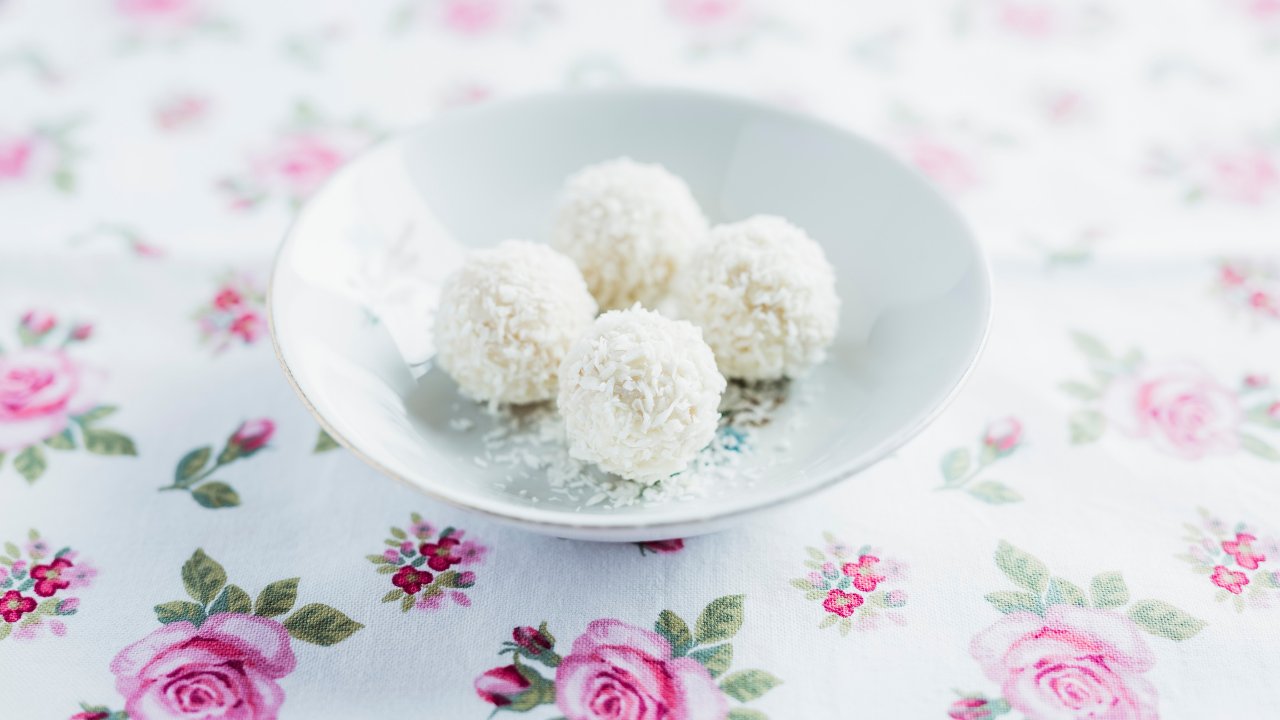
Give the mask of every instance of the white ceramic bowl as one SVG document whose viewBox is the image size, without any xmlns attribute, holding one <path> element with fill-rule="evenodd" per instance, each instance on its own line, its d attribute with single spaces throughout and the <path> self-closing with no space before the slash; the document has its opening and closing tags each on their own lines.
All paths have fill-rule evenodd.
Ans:
<svg viewBox="0 0 1280 720">
<path fill-rule="evenodd" d="M 536 96 L 455 112 L 381 144 L 338 172 L 302 210 L 279 250 L 268 298 L 271 332 L 279 360 L 296 391 L 331 435 L 375 468 L 440 500 L 528 530 L 571 538 L 617 541 L 654 540 L 708 533 L 844 480 L 875 463 L 921 431 L 956 393 L 980 355 L 990 319 L 990 279 L 982 251 L 957 214 L 929 184 L 873 144 L 833 125 L 747 101 L 689 91 L 631 89 Z M 820 242 L 836 270 L 843 305 L 840 331 L 829 360 L 795 386 L 809 401 L 786 404 L 777 421 L 764 428 L 761 447 L 773 447 L 786 438 L 792 446 L 786 454 L 756 453 L 762 475 L 748 487 L 711 488 L 706 497 L 648 506 L 574 508 L 552 493 L 543 477 L 520 485 L 505 482 L 510 469 L 476 462 L 487 417 L 460 397 L 448 376 L 431 366 L 430 314 L 441 282 L 469 251 L 515 236 L 546 240 L 558 190 L 567 175 L 585 165 L 625 155 L 644 162 L 657 162 L 686 179 L 712 223 L 738 220 L 759 213 L 783 214 Z M 457 430 L 461 416 L 476 424 L 466 433 Z"/>
</svg>

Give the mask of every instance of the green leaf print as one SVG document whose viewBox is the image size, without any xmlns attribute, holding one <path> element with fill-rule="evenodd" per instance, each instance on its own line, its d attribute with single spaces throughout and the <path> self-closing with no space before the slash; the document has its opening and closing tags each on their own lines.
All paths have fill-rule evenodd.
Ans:
<svg viewBox="0 0 1280 720">
<path fill-rule="evenodd" d="M 1049 578 L 1049 573 L 1045 564 L 1033 556 L 1013 546 L 1005 541 L 1001 540 L 995 554 L 995 560 L 998 567 L 1017 585 L 1034 593 L 1038 597 L 1045 592 Z"/>
</svg>

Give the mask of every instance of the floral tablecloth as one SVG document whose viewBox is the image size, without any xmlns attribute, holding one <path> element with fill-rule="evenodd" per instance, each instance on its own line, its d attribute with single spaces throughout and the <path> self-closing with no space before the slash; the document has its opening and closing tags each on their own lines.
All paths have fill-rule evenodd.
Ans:
<svg viewBox="0 0 1280 720">
<path fill-rule="evenodd" d="M 822 718 L 1259 718 L 1280 716 L 1274 685 L 1280 663 L 1280 18 L 1277 0 L 945 0 L 763 3 L 750 0 L 0 0 L 0 717 L 18 719 L 507 717 L 672 720 Z M 328 174 L 375 139 L 450 108 L 538 90 L 617 83 L 679 84 L 733 92 L 817 114 L 879 140 L 936 181 L 964 211 L 994 260 L 996 310 L 989 349 L 971 382 L 937 424 L 881 465 L 821 496 L 720 535 L 637 545 L 589 544 L 521 534 L 435 503 L 381 476 L 326 438 L 287 385 L 266 338 L 263 291 L 272 253 L 294 211 Z"/>
</svg>

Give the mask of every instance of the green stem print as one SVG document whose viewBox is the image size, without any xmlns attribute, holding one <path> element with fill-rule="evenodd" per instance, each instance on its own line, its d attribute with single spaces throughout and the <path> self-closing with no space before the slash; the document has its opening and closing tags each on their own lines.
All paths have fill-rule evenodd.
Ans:
<svg viewBox="0 0 1280 720">
<path fill-rule="evenodd" d="M 263 418 L 242 423 L 230 437 L 212 466 L 208 466 L 213 450 L 212 446 L 205 446 L 188 452 L 177 465 L 173 484 L 160 488 L 161 491 L 174 490 L 183 490 L 191 492 L 192 496 L 201 506 L 212 509 L 239 506 L 240 497 L 231 486 L 221 481 L 206 481 L 215 471 L 239 459 L 251 457 L 267 445 L 275 431 L 275 423 L 269 419 Z"/>
<path fill-rule="evenodd" d="M 1022 444 L 1023 426 L 1015 417 L 1007 417 L 989 423 L 983 434 L 976 463 L 971 460 L 972 456 L 968 448 L 956 448 L 943 455 L 941 466 L 944 482 L 937 490 L 962 490 L 981 501 L 995 505 L 1022 501 L 1022 496 L 1014 490 L 1000 482 L 989 479 L 970 484 L 975 479 L 994 463 L 1014 453 Z"/>
</svg>

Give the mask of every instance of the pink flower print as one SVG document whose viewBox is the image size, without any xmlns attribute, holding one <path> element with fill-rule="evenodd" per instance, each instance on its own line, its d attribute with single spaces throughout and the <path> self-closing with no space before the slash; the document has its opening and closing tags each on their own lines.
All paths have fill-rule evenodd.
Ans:
<svg viewBox="0 0 1280 720">
<path fill-rule="evenodd" d="M 556 704 L 567 720 L 652 720 L 661 714 L 662 720 L 723 720 L 729 713 L 726 697 L 701 663 L 690 657 L 672 658 L 670 643 L 655 633 L 611 619 L 591 621 L 584 633 L 574 641 L 571 653 L 563 658 L 555 670 Z"/>
<path fill-rule="evenodd" d="M 111 713 L 109 712 L 104 711 L 100 712 L 84 712 L 78 713 L 70 717 L 69 720 L 109 720 Z"/>
<path fill-rule="evenodd" d="M 863 605 L 864 599 L 856 593 L 847 593 L 837 589 L 832 589 L 824 600 L 823 606 L 826 611 L 837 615 L 842 618 L 849 618 L 859 606 Z"/>
<path fill-rule="evenodd" d="M 503 0 L 445 0 L 441 9 L 441 21 L 446 28 L 465 35 L 479 35 L 490 31 L 498 27 L 508 13 L 508 3 Z"/>
<path fill-rule="evenodd" d="M 816 571 L 808 573 L 807 579 L 817 587 L 822 587 L 826 585 L 826 580 L 823 574 Z"/>
<path fill-rule="evenodd" d="M 1210 173 L 1213 192 L 1225 198 L 1241 203 L 1255 205 L 1261 203 L 1280 182 L 1280 177 L 1269 153 L 1262 149 L 1255 148 L 1233 153 L 1224 153 L 1217 155 L 1210 160 Z"/>
<path fill-rule="evenodd" d="M 393 548 L 389 548 L 383 551 L 383 557 L 390 562 L 394 562 L 399 556 L 399 552 Z"/>
<path fill-rule="evenodd" d="M 1269 376 L 1265 374 L 1247 374 L 1244 379 L 1243 382 L 1246 387 L 1252 389 L 1259 389 L 1267 387 L 1270 383 Z"/>
<path fill-rule="evenodd" d="M 890 582 L 901 582 L 908 580 L 909 568 L 908 564 L 895 558 L 887 558 L 881 563 L 879 568 L 884 577 L 884 580 Z"/>
<path fill-rule="evenodd" d="M 1239 566 L 1249 570 L 1257 569 L 1259 563 L 1266 560 L 1266 556 L 1262 554 L 1253 552 L 1251 545 L 1257 538 L 1250 534 L 1244 533 L 1237 533 L 1235 541 L 1222 541 L 1222 548 L 1223 552 L 1234 557 Z"/>
<path fill-rule="evenodd" d="M 469 540 L 460 544 L 454 552 L 460 558 L 459 565 L 474 565 L 483 564 L 486 555 L 491 548 Z"/>
<path fill-rule="evenodd" d="M 430 594 L 424 593 L 414 605 L 419 610 L 429 612 L 434 612 L 440 610 L 444 604 L 444 595 L 440 594 Z"/>
<path fill-rule="evenodd" d="M 78 598 L 71 597 L 61 601 L 58 606 L 57 611 L 62 614 L 70 613 L 75 611 L 78 609 L 80 602 Z"/>
<path fill-rule="evenodd" d="M 684 548 L 684 539 L 676 539 L 653 541 L 646 541 L 639 543 L 646 549 L 655 553 L 670 554 L 676 553 L 680 551 Z"/>
<path fill-rule="evenodd" d="M 8 590 L 0 599 L 0 618 L 9 623 L 17 623 L 24 614 L 34 611 L 38 605 L 35 599 L 21 595 L 17 590 Z"/>
<path fill-rule="evenodd" d="M 907 593 L 901 589 L 895 589 L 886 594 L 886 604 L 891 607 L 900 607 L 905 605 L 907 601 Z"/>
<path fill-rule="evenodd" d="M 18 561 L 13 564 L 12 569 L 15 573 L 21 572 L 27 569 L 28 565 L 27 561 Z"/>
<path fill-rule="evenodd" d="M 234 319 L 230 326 L 229 331 L 232 336 L 238 336 L 247 344 L 252 343 L 265 336 L 268 327 L 264 318 L 252 311 L 246 311 Z"/>
<path fill-rule="evenodd" d="M 1112 611 L 1059 604 L 1050 606 L 1043 617 L 1031 612 L 1012 612 L 973 638 L 969 652 L 979 662 L 987 678 L 999 684 L 1011 708 L 1038 720 L 1071 720 L 1091 717 L 1112 720 L 1154 720 L 1157 716 L 1157 696 L 1154 687 L 1142 676 L 1154 666 L 1155 659 L 1136 625 L 1125 616 Z"/>
<path fill-rule="evenodd" d="M 1229 261 L 1224 261 L 1221 267 L 1220 276 L 1220 280 L 1224 285 L 1231 286 L 1243 285 L 1247 279 L 1247 271 L 1237 267 Z"/>
<path fill-rule="evenodd" d="M 87 323 L 77 323 L 72 329 L 69 336 L 73 340 L 81 342 L 88 340 L 92 336 L 94 329 L 94 325 Z"/>
<path fill-rule="evenodd" d="M 471 571 L 463 571 L 457 575 L 456 581 L 459 587 L 464 588 L 469 587 L 475 584 L 476 574 Z"/>
<path fill-rule="evenodd" d="M 8 577 L 9 573 L 8 569 L 0 565 L 0 582 L 3 582 Z"/>
<path fill-rule="evenodd" d="M 267 417 L 243 422 L 228 440 L 228 446 L 234 446 L 238 449 L 237 456 L 246 458 L 266 446 L 274 434 L 276 424 Z"/>
<path fill-rule="evenodd" d="M 286 695 L 276 681 L 290 674 L 297 665 L 286 628 L 273 619 L 237 613 L 219 613 L 209 616 L 198 629 L 189 620 L 167 624 L 119 652 L 109 667 L 116 676 L 116 688 L 126 699 L 126 711 L 132 720 L 161 720 L 165 718 L 222 718 L 238 720 L 274 720 Z"/>
<path fill-rule="evenodd" d="M 49 623 L 50 629 L 53 635 L 61 637 L 66 635 L 67 629 L 64 623 L 59 620 L 51 620 Z"/>
<path fill-rule="evenodd" d="M 36 144 L 33 138 L 10 138 L 0 137 L 0 182 L 19 179 L 25 176 L 29 168 Z"/>
<path fill-rule="evenodd" d="M 202 13 L 198 0 L 115 0 L 116 9 L 123 16 L 132 21 L 149 24 L 176 25 L 186 25 L 197 21 Z"/>
<path fill-rule="evenodd" d="M 239 307 L 244 301 L 243 295 L 236 288 L 228 286 L 220 289 L 215 296 L 212 304 L 216 309 L 224 311 L 230 311 Z"/>
<path fill-rule="evenodd" d="M 436 528 L 428 522 L 423 521 L 412 524 L 409 528 L 409 533 L 418 538 L 424 540 L 429 538 L 435 533 Z"/>
<path fill-rule="evenodd" d="M 1241 0 L 1235 3 L 1239 10 L 1251 19 L 1260 22 L 1270 22 L 1280 17 L 1280 0 Z"/>
<path fill-rule="evenodd" d="M 1244 417 L 1236 395 L 1220 385 L 1202 369 L 1191 363 L 1151 364 L 1143 365 L 1134 373 L 1117 377 L 1109 384 L 1103 400 L 1103 410 L 1107 418 L 1130 437 L 1148 438 L 1159 450 L 1193 460 L 1212 454 L 1234 453 L 1240 446 L 1239 427 Z"/>
<path fill-rule="evenodd" d="M 1208 564 L 1212 562 L 1212 561 L 1208 553 L 1199 545 L 1193 545 L 1188 548 L 1189 554 L 1200 563 Z"/>
<path fill-rule="evenodd" d="M 531 655 L 538 656 L 544 651 L 550 649 L 552 645 L 552 641 L 537 629 L 531 626 L 516 627 L 512 633 L 513 641 Z"/>
<path fill-rule="evenodd" d="M 1263 314 L 1275 317 L 1280 316 L 1280 308 L 1273 297 L 1265 291 L 1257 290 L 1248 295 L 1248 302 L 1252 309 Z"/>
<path fill-rule="evenodd" d="M 968 191 L 977 185 L 978 181 L 975 169 L 969 159 L 954 149 L 932 139 L 921 137 L 915 139 L 907 149 L 908 159 L 915 167 L 944 189 L 956 193 Z"/>
<path fill-rule="evenodd" d="M 1243 586 L 1249 584 L 1250 581 L 1245 573 L 1236 571 L 1232 571 L 1221 565 L 1216 565 L 1214 571 L 1210 578 L 1214 585 L 1227 590 L 1232 593 L 1237 595 L 1241 594 L 1243 590 Z"/>
<path fill-rule="evenodd" d="M 1055 9 L 1050 5 L 1040 2 L 1006 2 L 1001 5 L 999 13 L 1000 23 L 1012 33 L 1033 39 L 1039 39 L 1051 36 L 1055 33 L 1058 24 Z"/>
<path fill-rule="evenodd" d="M 407 541 L 403 541 L 400 545 L 399 551 L 406 556 L 412 556 L 415 552 L 414 543 Z"/>
<path fill-rule="evenodd" d="M 449 592 L 449 596 L 457 605 L 464 607 L 469 607 L 471 604 L 470 598 L 464 593 L 456 590 Z"/>
<path fill-rule="evenodd" d="M 985 432 L 983 440 L 984 444 L 993 448 L 998 456 L 1005 456 L 1011 453 L 1016 449 L 1020 442 L 1023 430 L 1022 424 L 1015 418 L 1007 417 L 991 422 Z"/>
<path fill-rule="evenodd" d="M 207 115 L 210 105 L 207 99 L 192 95 L 178 95 L 165 100 L 156 107 L 154 112 L 155 122 L 164 130 L 171 131 L 185 128 L 195 124 Z"/>
<path fill-rule="evenodd" d="M 48 333 L 56 326 L 57 322 L 56 318 L 52 313 L 41 310 L 30 310 L 22 317 L 22 326 L 33 335 L 38 336 L 42 336 Z"/>
<path fill-rule="evenodd" d="M 994 716 L 988 707 L 989 701 L 985 698 L 960 698 L 953 703 L 948 711 L 948 716 L 954 720 L 986 720 Z"/>
<path fill-rule="evenodd" d="M 839 558 L 843 558 L 851 556 L 854 552 L 854 549 L 842 542 L 838 542 L 827 545 L 825 549 L 827 553 Z"/>
<path fill-rule="evenodd" d="M 62 577 L 62 573 L 68 568 L 72 568 L 72 563 L 64 558 L 57 558 L 52 563 L 45 565 L 36 565 L 31 569 L 30 577 L 35 580 L 34 589 L 35 594 L 41 597 L 51 597 L 59 590 L 67 588 L 70 584 L 68 580 Z"/>
<path fill-rule="evenodd" d="M 884 575 L 876 573 L 874 566 L 879 562 L 879 558 L 868 555 L 859 556 L 857 563 L 846 563 L 841 569 L 844 574 L 850 577 L 854 586 L 865 593 L 874 591 L 878 583 L 885 579 Z"/>
<path fill-rule="evenodd" d="M 316 135 L 300 134 L 284 138 L 273 150 L 258 158 L 255 164 L 255 173 L 268 182 L 281 184 L 296 200 L 308 197 L 336 170 L 346 161 L 346 154 L 335 145 Z"/>
<path fill-rule="evenodd" d="M 512 698 L 522 693 L 530 687 L 530 682 L 519 671 L 515 665 L 490 669 L 475 679 L 474 685 L 477 695 L 483 700 L 498 707 L 503 707 L 512 704 Z"/>
<path fill-rule="evenodd" d="M 0 452 L 17 451 L 58 434 L 66 428 L 71 415 L 83 413 L 94 407 L 103 378 L 101 374 L 78 363 L 61 350 L 49 350 L 34 346 L 20 349 L 0 356 Z"/>
<path fill-rule="evenodd" d="M 680 21 L 695 27 L 703 27 L 728 24 L 741 21 L 748 11 L 747 3 L 742 0 L 669 0 L 666 5 L 670 15 Z"/>
<path fill-rule="evenodd" d="M 27 543 L 24 547 L 26 553 L 36 559 L 40 559 L 51 552 L 51 548 L 46 540 L 37 540 Z"/>
</svg>

